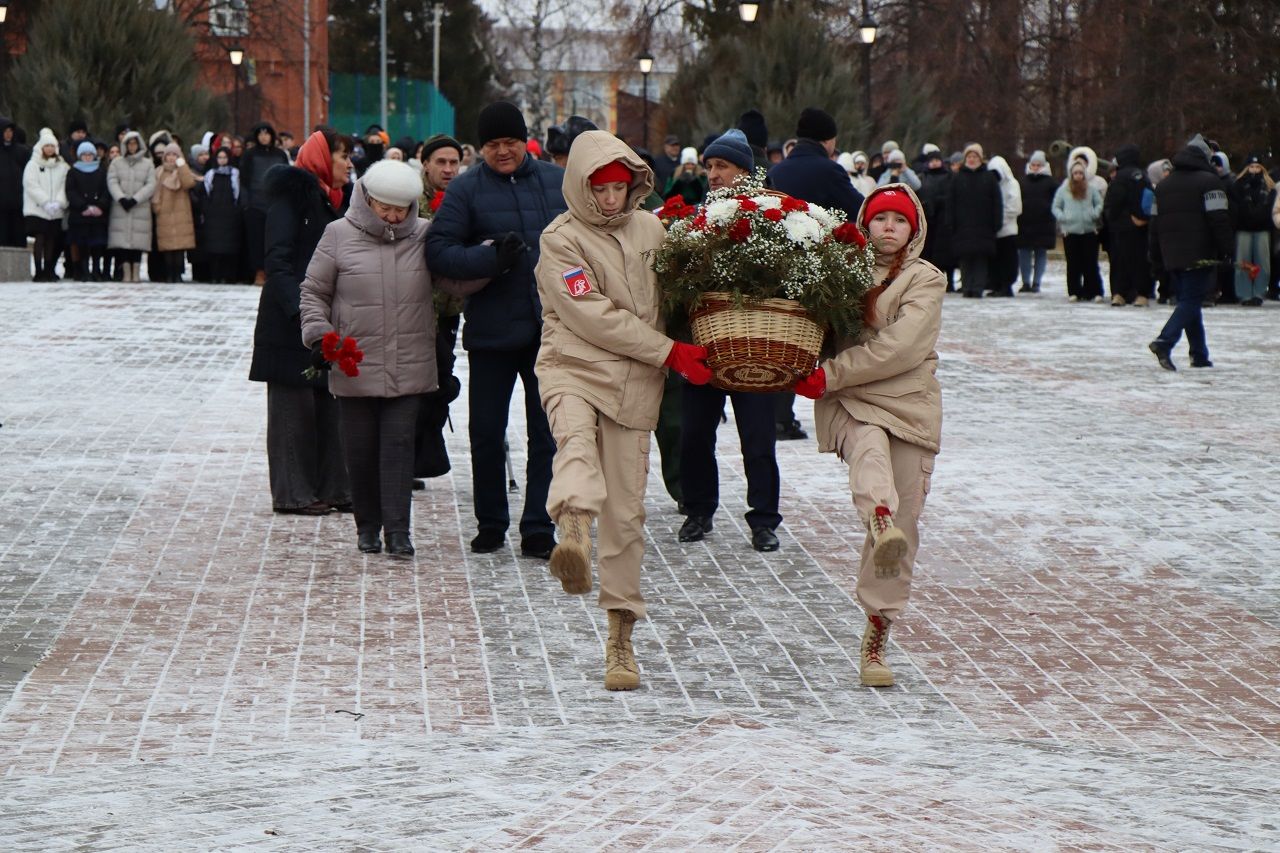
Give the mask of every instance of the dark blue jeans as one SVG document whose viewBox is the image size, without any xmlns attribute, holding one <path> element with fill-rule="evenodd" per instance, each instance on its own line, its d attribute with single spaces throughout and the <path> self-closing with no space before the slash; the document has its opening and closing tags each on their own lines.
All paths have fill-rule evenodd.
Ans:
<svg viewBox="0 0 1280 853">
<path fill-rule="evenodd" d="M 719 489 L 715 450 L 717 430 L 727 397 L 732 402 L 741 445 L 747 484 L 747 502 L 750 508 L 745 517 L 750 527 L 775 529 L 782 520 L 778 511 L 780 480 L 775 453 L 776 432 L 773 395 L 741 392 L 726 392 L 708 385 L 698 386 L 683 382 L 680 478 L 686 514 L 693 516 L 712 517 L 718 507 Z"/>
<path fill-rule="evenodd" d="M 479 530 L 506 533 L 510 520 L 508 509 L 505 442 L 509 411 L 515 380 L 518 375 L 524 389 L 528 447 L 524 506 L 519 527 L 522 536 L 553 532 L 554 526 L 546 509 L 555 445 L 540 399 L 534 365 L 539 345 L 537 341 L 519 350 L 473 350 L 468 352 L 469 372 L 469 432 L 471 447 L 474 510 Z"/>
<path fill-rule="evenodd" d="M 1209 356 L 1202 316 L 1202 305 L 1216 283 L 1217 268 L 1210 268 L 1170 271 L 1176 302 L 1173 312 L 1156 340 L 1161 346 L 1171 350 L 1179 341 L 1185 331 L 1192 362 L 1209 361 Z"/>
</svg>

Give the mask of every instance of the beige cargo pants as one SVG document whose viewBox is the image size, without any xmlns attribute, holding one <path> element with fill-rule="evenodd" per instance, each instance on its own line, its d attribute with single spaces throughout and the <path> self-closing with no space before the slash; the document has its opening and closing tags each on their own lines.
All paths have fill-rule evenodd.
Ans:
<svg viewBox="0 0 1280 853">
<path fill-rule="evenodd" d="M 625 428 L 608 418 L 583 398 L 563 393 L 546 401 L 545 409 L 556 446 L 546 509 L 554 522 L 565 509 L 581 510 L 597 518 L 597 545 L 599 588 L 598 605 L 603 609 L 626 609 L 642 620 L 647 612 L 639 586 L 644 547 L 645 499 L 649 467 L 650 431 Z"/>
<path fill-rule="evenodd" d="M 866 612 L 892 621 L 897 618 L 908 602 L 915 558 L 919 546 L 918 523 L 929 489 L 936 453 L 894 437 L 881 427 L 862 423 L 841 408 L 834 418 L 832 435 L 837 454 L 849 466 L 849 481 L 855 507 L 861 521 L 868 533 L 862 548 L 856 595 Z M 899 575 L 894 578 L 878 578 L 872 558 L 872 541 L 869 531 L 869 521 L 878 505 L 886 505 L 893 514 L 895 524 L 905 535 L 909 547 L 901 562 Z"/>
</svg>

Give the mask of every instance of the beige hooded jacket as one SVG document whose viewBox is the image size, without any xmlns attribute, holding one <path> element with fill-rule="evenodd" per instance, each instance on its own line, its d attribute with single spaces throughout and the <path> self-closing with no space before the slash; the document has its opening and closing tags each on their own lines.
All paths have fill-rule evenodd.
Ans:
<svg viewBox="0 0 1280 853">
<path fill-rule="evenodd" d="M 922 207 L 915 193 L 906 184 L 890 184 L 878 190 L 896 189 L 906 193 L 915 205 L 920 227 L 907 246 L 908 257 L 896 279 L 876 298 L 874 322 L 855 340 L 838 342 L 836 356 L 821 363 L 826 377 L 826 393 L 814 405 L 820 452 L 834 452 L 833 417 L 841 406 L 856 420 L 881 427 L 902 440 L 937 453 L 940 446 L 942 417 L 941 390 L 936 378 L 937 356 L 935 349 L 940 330 L 945 278 L 937 268 L 920 258 L 928 228 Z M 876 284 L 882 282 L 889 272 L 889 260 L 877 259 Z"/>
<path fill-rule="evenodd" d="M 583 397 L 611 420 L 627 428 L 651 431 L 656 425 L 664 381 L 663 366 L 673 342 L 663 333 L 659 294 L 651 254 L 661 245 L 666 232 L 657 217 L 639 207 L 653 190 L 653 172 L 627 145 L 605 131 L 589 131 L 575 138 L 567 162 L 562 191 L 569 210 L 555 218 L 542 234 L 540 261 L 535 269 L 544 322 L 536 370 L 543 404 L 558 394 L 569 393 Z M 631 190 L 622 213 L 606 218 L 596 205 L 589 183 L 590 174 L 618 159 L 632 171 Z"/>
</svg>

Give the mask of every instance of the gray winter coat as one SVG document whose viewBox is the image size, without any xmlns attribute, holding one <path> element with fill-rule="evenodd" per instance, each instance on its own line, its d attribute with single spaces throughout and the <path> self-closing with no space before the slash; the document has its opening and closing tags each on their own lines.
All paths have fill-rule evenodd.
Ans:
<svg viewBox="0 0 1280 853">
<path fill-rule="evenodd" d="M 108 190 L 114 201 L 109 218 L 108 247 L 114 249 L 150 251 L 152 247 L 152 213 L 150 201 L 156 189 L 157 181 L 152 159 L 145 147 L 145 143 L 137 132 L 129 132 L 122 141 L 122 151 L 131 137 L 139 140 L 139 153 L 132 155 L 121 155 L 111 162 L 107 175 Z M 133 198 L 138 203 L 127 212 L 118 202 L 125 198 Z"/>
</svg>

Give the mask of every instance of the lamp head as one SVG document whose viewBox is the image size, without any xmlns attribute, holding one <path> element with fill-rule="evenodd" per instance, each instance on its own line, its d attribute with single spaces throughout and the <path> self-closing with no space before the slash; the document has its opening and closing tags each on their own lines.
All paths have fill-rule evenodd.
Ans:
<svg viewBox="0 0 1280 853">
<path fill-rule="evenodd" d="M 741 21 L 749 23 L 754 22 L 757 18 L 759 10 L 759 3 L 748 0 L 740 0 L 738 7 Z"/>
</svg>

